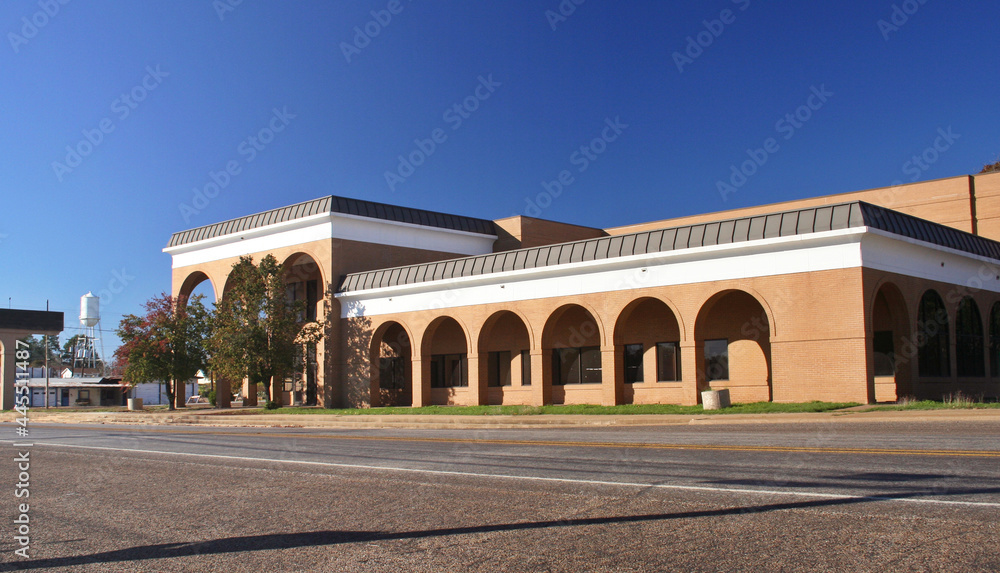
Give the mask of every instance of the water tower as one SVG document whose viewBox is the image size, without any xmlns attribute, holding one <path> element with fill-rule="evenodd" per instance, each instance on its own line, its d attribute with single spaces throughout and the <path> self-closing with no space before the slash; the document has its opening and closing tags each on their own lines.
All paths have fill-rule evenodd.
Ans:
<svg viewBox="0 0 1000 573">
<path fill-rule="evenodd" d="M 90 292 L 81 297 L 81 304 L 80 321 L 83 328 L 83 333 L 74 350 L 73 368 L 75 372 L 79 367 L 84 375 L 88 369 L 95 375 L 103 375 L 103 346 L 99 355 L 97 347 L 100 318 L 99 298 Z M 102 363 L 101 369 L 98 373 L 98 362 Z"/>
</svg>

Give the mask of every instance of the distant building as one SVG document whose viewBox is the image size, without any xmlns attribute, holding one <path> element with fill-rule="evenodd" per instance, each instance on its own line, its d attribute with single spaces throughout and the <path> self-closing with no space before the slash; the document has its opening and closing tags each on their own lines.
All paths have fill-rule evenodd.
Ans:
<svg viewBox="0 0 1000 573">
<path fill-rule="evenodd" d="M 45 389 L 48 382 L 50 407 L 75 407 L 98 406 L 115 407 L 123 405 L 124 390 L 120 379 L 114 378 L 92 377 L 51 378 L 47 381 L 42 378 L 31 378 L 28 383 L 31 390 L 31 401 L 30 406 L 34 408 L 45 406 Z"/>
<path fill-rule="evenodd" d="M 273 255 L 286 266 L 289 299 L 305 301 L 309 315 L 333 321 L 327 335 L 286 383 L 283 400 L 337 406 L 460 404 L 698 403 L 701 388 L 729 388 L 734 401 L 884 401 L 907 395 L 934 397 L 957 391 L 994 396 L 1000 394 L 1000 200 L 1000 173 L 946 179 L 606 229 L 590 228 L 522 216 L 491 221 L 337 197 L 327 197 L 174 234 L 165 250 L 173 259 L 172 294 L 188 295 L 201 281 L 210 281 L 217 299 L 227 293 L 229 271 L 240 255 Z M 669 196 L 649 194 L 643 213 L 667 203 Z M 324 302 L 327 288 L 336 294 Z"/>
</svg>

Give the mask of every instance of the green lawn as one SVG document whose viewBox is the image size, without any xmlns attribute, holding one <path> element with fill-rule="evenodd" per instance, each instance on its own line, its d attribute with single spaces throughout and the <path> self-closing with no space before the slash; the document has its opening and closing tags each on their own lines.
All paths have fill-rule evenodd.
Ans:
<svg viewBox="0 0 1000 573">
<path fill-rule="evenodd" d="M 1000 403 L 968 402 L 964 401 L 958 402 L 954 402 L 925 400 L 923 401 L 915 401 L 902 404 L 894 404 L 874 406 L 868 409 L 874 411 L 892 411 L 915 410 L 933 410 L 956 409 L 996 409 L 1000 408 Z"/>
<path fill-rule="evenodd" d="M 652 405 L 631 405 L 609 406 L 587 405 L 519 406 L 430 406 L 417 408 L 397 407 L 353 409 L 328 409 L 285 407 L 274 410 L 253 410 L 260 415 L 278 414 L 378 415 L 529 415 L 552 414 L 624 415 L 633 414 L 675 414 L 690 415 L 713 414 L 781 413 L 821 412 L 846 408 L 859 405 L 855 403 L 832 403 L 815 401 L 806 403 L 777 403 L 765 402 L 742 404 L 736 404 L 729 408 L 712 411 L 705 411 L 702 406 Z"/>
</svg>

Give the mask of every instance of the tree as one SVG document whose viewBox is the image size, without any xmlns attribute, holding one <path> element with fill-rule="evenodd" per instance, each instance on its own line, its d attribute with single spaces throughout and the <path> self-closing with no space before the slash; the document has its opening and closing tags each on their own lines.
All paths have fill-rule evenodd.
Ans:
<svg viewBox="0 0 1000 573">
<path fill-rule="evenodd" d="M 123 317 L 116 332 L 123 343 L 114 354 L 125 382 L 132 386 L 139 383 L 166 381 L 169 409 L 173 410 L 179 385 L 194 377 L 200 369 L 205 368 L 208 361 L 206 347 L 210 316 L 203 304 L 201 294 L 188 300 L 184 297 L 175 298 L 164 293 L 145 302 L 146 314 L 142 317 L 130 314 Z"/>
<path fill-rule="evenodd" d="M 45 346 L 44 337 L 28 336 L 21 340 L 28 345 L 30 355 L 29 360 L 31 367 L 41 367 L 45 365 Z M 48 343 L 49 347 L 48 356 L 48 363 L 51 368 L 59 368 L 62 364 L 62 354 L 58 340 L 58 336 L 48 336 Z"/>
<path fill-rule="evenodd" d="M 285 291 L 284 268 L 272 255 L 267 255 L 256 266 L 251 256 L 243 256 L 233 266 L 228 279 L 232 286 L 217 306 L 213 322 L 210 344 L 213 369 L 216 374 L 231 380 L 241 380 L 245 378 L 252 384 L 263 383 L 267 389 L 268 401 L 280 407 L 280 391 L 284 375 L 292 369 L 296 351 L 295 337 L 299 330 L 296 318 L 302 304 L 288 302 Z"/>
<path fill-rule="evenodd" d="M 985 164 L 983 168 L 980 173 L 981 174 L 1000 171 L 1000 161 L 989 164 Z"/>
</svg>

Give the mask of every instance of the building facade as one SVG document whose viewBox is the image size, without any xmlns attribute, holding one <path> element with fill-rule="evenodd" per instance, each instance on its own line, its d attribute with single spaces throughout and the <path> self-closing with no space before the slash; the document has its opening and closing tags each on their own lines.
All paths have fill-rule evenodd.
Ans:
<svg viewBox="0 0 1000 573">
<path fill-rule="evenodd" d="M 287 386 L 285 404 L 299 391 L 305 402 L 332 407 L 447 404 L 550 404 L 697 403 L 702 388 L 729 388 L 734 401 L 890 401 L 902 396 L 937 397 L 958 391 L 992 397 L 1000 393 L 1000 242 L 1000 173 L 955 178 L 607 229 L 590 228 L 519 216 L 490 221 L 331 196 L 175 234 L 165 251 L 173 257 L 172 293 L 187 296 L 200 282 L 209 281 L 217 299 L 226 294 L 229 271 L 240 255 L 273 256 L 285 264 L 289 298 L 306 301 L 308 317 L 326 321 L 326 335 Z"/>
</svg>

